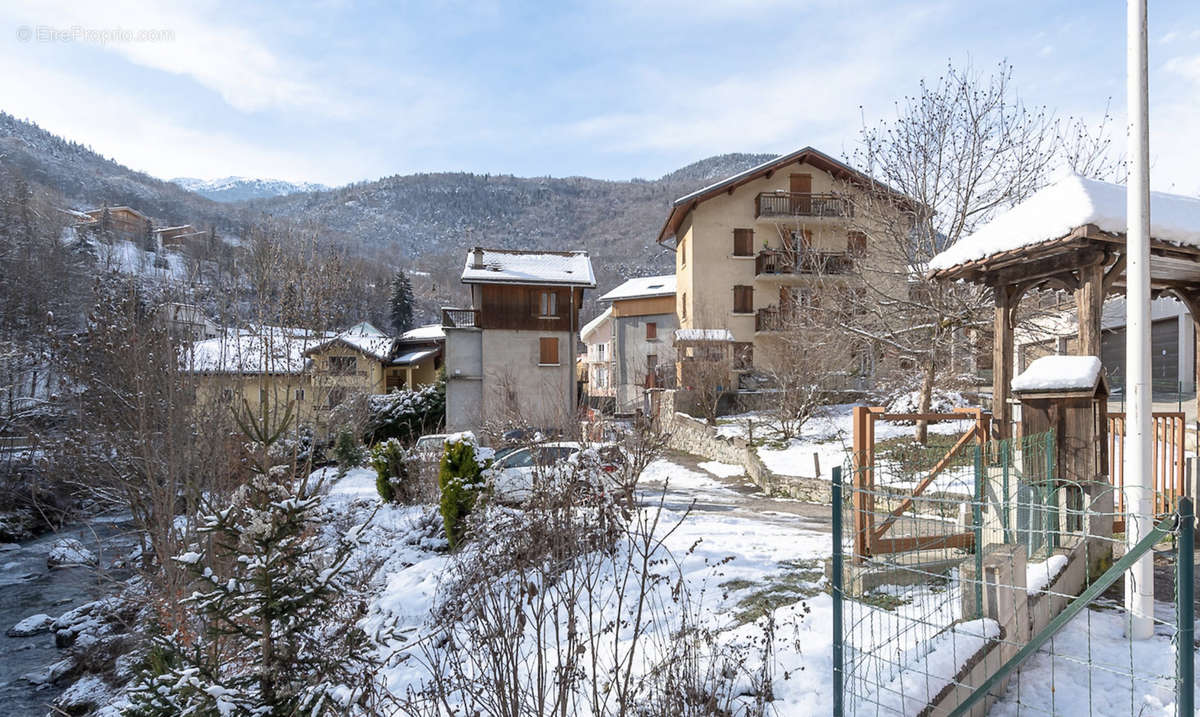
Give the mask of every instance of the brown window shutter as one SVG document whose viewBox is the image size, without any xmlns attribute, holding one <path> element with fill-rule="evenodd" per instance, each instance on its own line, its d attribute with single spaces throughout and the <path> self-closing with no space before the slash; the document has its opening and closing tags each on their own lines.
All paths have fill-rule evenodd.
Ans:
<svg viewBox="0 0 1200 717">
<path fill-rule="evenodd" d="M 539 339 L 540 349 L 539 363 L 546 365 L 557 365 L 559 361 L 558 351 L 559 347 L 559 339 L 554 337 L 543 337 Z"/>
<path fill-rule="evenodd" d="M 734 286 L 734 313 L 751 313 L 753 305 L 753 288 L 749 286 Z"/>
<path fill-rule="evenodd" d="M 865 255 L 866 252 L 867 240 L 865 233 L 858 231 L 852 231 L 848 233 L 847 242 L 847 250 L 850 255 L 858 257 Z"/>
<path fill-rule="evenodd" d="M 749 256 L 753 255 L 753 239 L 754 233 L 753 229 L 745 228 L 736 228 L 733 230 L 734 240 L 734 248 L 733 252 L 734 256 Z"/>
<path fill-rule="evenodd" d="M 648 322 L 646 325 L 646 340 L 652 340 L 657 338 L 657 327 L 656 322 Z"/>
</svg>

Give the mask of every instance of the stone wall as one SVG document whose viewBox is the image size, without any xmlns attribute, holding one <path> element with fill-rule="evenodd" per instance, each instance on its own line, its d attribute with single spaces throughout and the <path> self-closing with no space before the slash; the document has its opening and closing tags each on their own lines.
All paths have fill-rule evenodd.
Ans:
<svg viewBox="0 0 1200 717">
<path fill-rule="evenodd" d="M 651 408 L 658 430 L 667 436 L 667 445 L 672 449 L 707 458 L 714 461 L 742 466 L 752 481 L 767 493 L 789 497 L 808 502 L 829 504 L 831 500 L 831 484 L 825 479 L 782 475 L 770 471 L 758 456 L 754 447 L 743 438 L 721 436 L 703 420 L 688 415 L 676 409 L 676 390 L 651 390 Z"/>
</svg>

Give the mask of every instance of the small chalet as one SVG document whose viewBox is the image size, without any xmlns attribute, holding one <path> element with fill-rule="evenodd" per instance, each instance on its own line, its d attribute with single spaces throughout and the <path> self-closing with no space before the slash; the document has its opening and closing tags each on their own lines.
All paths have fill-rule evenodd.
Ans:
<svg viewBox="0 0 1200 717">
<path fill-rule="evenodd" d="M 490 427 L 526 427 L 544 429 L 566 426 L 575 420 L 578 403 L 575 361 L 584 289 L 596 287 L 588 252 L 522 251 L 476 247 L 468 252 L 461 279 L 470 291 L 470 307 L 443 309 L 443 327 L 446 337 L 447 429 L 452 431 Z"/>
</svg>

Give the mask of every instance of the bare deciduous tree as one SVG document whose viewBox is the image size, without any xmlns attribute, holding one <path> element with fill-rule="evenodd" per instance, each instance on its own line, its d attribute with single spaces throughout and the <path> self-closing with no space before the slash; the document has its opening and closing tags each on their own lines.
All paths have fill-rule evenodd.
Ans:
<svg viewBox="0 0 1200 717">
<path fill-rule="evenodd" d="M 931 259 L 1003 210 L 1021 201 L 1045 184 L 1056 170 L 1070 167 L 1093 176 L 1109 176 L 1117 165 L 1107 152 L 1107 120 L 1093 129 L 1083 121 L 1058 119 L 1046 108 L 1026 106 L 1012 85 L 1012 66 L 1002 63 L 989 73 L 951 66 L 934 82 L 921 81 L 918 92 L 897 103 L 895 118 L 862 128 L 860 147 L 853 154 L 851 162 L 875 179 L 870 186 L 848 190 L 855 196 L 854 226 L 868 236 L 868 255 L 859 262 L 866 290 L 859 298 L 858 319 L 847 327 L 852 333 L 881 347 L 894 364 L 920 372 L 920 412 L 928 411 L 935 381 L 965 330 L 986 328 L 990 320 L 991 295 L 975 286 L 931 283 L 922 280 Z M 924 441 L 926 424 L 918 422 L 917 438 Z"/>
</svg>

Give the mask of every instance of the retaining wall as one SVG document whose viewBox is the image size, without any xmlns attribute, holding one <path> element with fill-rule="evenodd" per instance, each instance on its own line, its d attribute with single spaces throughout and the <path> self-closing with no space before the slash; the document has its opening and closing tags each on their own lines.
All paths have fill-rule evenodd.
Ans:
<svg viewBox="0 0 1200 717">
<path fill-rule="evenodd" d="M 754 447 L 743 438 L 720 436 L 715 429 L 704 421 L 676 410 L 676 390 L 657 390 L 652 392 L 652 409 L 657 429 L 667 436 L 667 445 L 672 449 L 704 457 L 714 461 L 742 466 L 752 481 L 767 493 L 788 497 L 807 502 L 828 504 L 831 500 L 831 483 L 821 478 L 782 475 L 770 471 L 759 457 Z"/>
</svg>

